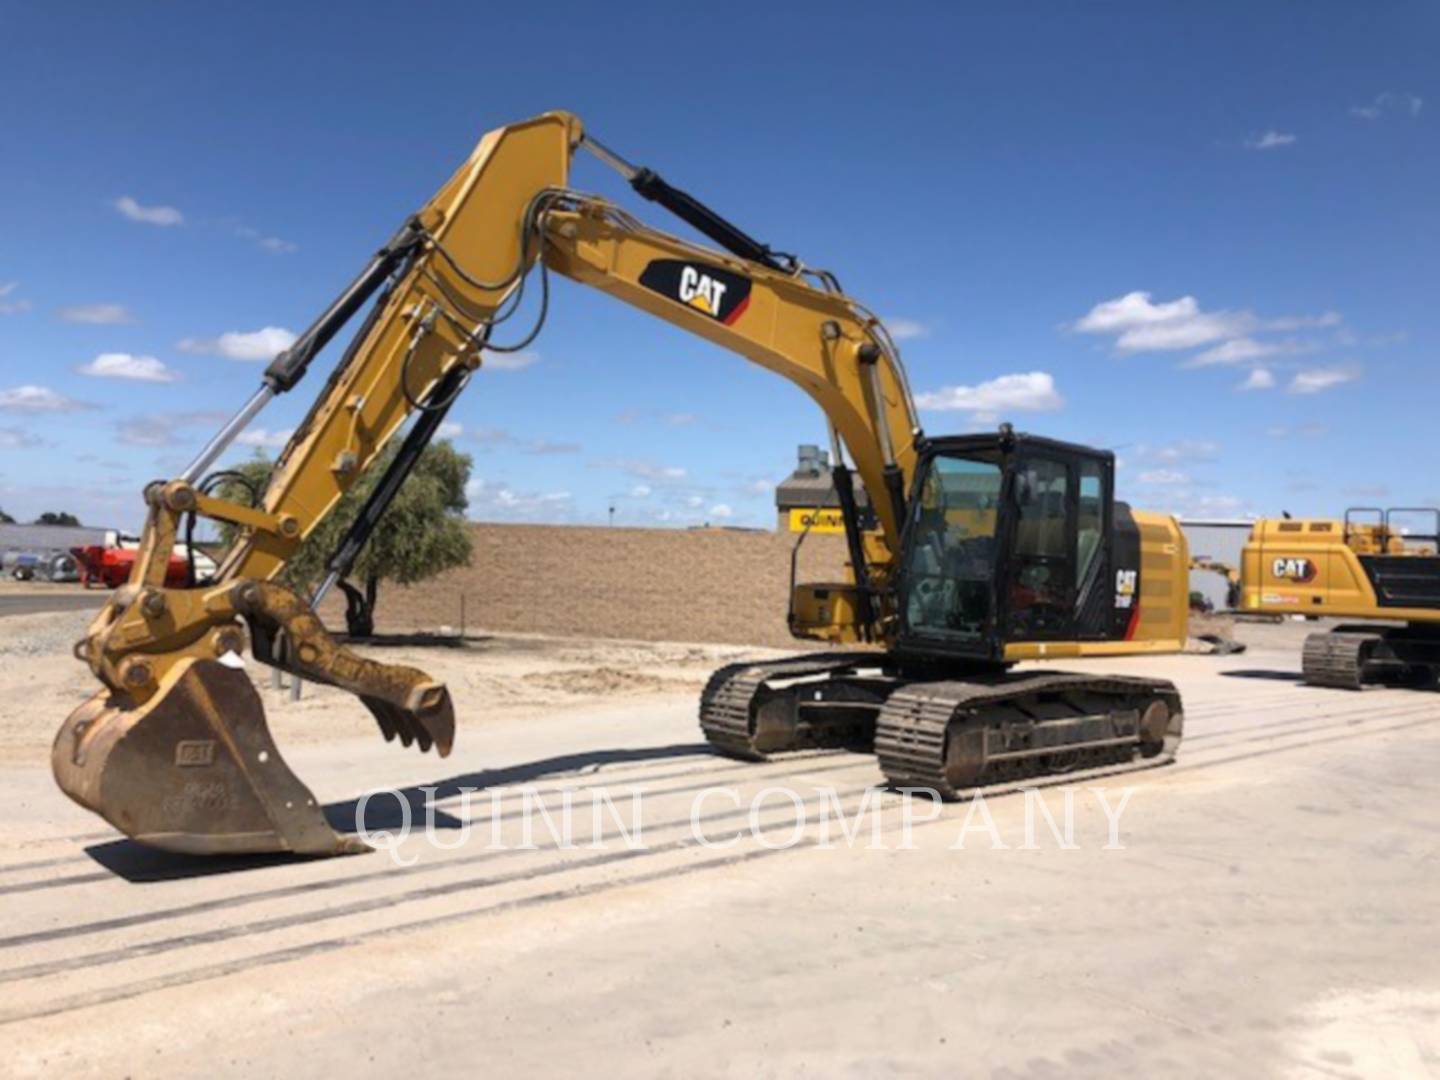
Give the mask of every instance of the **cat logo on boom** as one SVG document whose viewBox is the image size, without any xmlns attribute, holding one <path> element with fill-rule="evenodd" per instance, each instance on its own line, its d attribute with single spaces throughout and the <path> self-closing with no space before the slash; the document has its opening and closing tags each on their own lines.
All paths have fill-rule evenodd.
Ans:
<svg viewBox="0 0 1440 1080">
<path fill-rule="evenodd" d="M 1273 560 L 1271 568 L 1274 578 L 1297 583 L 1308 583 L 1314 580 L 1319 571 L 1312 559 L 1301 557 L 1278 557 Z"/>
<path fill-rule="evenodd" d="M 658 259 L 648 264 L 639 279 L 642 286 L 687 306 L 725 325 L 734 325 L 748 306 L 751 288 L 751 280 L 721 267 L 681 260 Z"/>
<path fill-rule="evenodd" d="M 689 265 L 681 269 L 679 288 L 679 297 L 682 301 L 712 316 L 718 315 L 727 285 Z"/>
</svg>

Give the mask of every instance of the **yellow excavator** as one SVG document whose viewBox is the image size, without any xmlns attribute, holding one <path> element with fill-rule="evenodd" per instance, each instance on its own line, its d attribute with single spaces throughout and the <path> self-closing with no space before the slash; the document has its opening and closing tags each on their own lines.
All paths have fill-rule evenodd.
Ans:
<svg viewBox="0 0 1440 1080">
<path fill-rule="evenodd" d="M 1308 635 L 1302 653 L 1303 678 L 1310 684 L 1355 689 L 1373 681 L 1433 688 L 1440 677 L 1440 508 L 1351 508 L 1342 519 L 1271 519 L 1256 521 L 1243 549 L 1240 571 L 1229 575 L 1239 594 L 1239 609 L 1245 611 L 1376 620 L 1383 622 L 1347 624 Z"/>
<path fill-rule="evenodd" d="M 764 245 L 649 169 L 637 168 L 584 132 L 576 116 L 558 111 L 494 130 L 292 346 L 269 364 L 260 387 L 178 478 L 147 487 L 148 517 L 134 569 L 75 648 L 104 687 L 62 724 L 51 759 L 61 789 L 135 839 L 176 852 L 341 854 L 363 846 L 330 827 L 310 791 L 283 762 L 240 654 L 358 695 L 388 738 L 447 754 L 455 735 L 449 691 L 420 671 L 358 656 L 329 637 L 314 608 L 342 580 L 417 458 L 488 355 L 527 347 L 543 325 L 552 272 L 593 287 L 789 379 L 817 401 L 828 422 L 849 556 L 849 581 L 795 586 L 789 616 L 795 636 L 853 648 L 722 668 L 701 694 L 700 728 L 718 752 L 751 759 L 804 746 L 857 745 L 873 750 L 889 783 L 952 797 L 965 788 L 1052 771 L 1168 762 L 1184 727 L 1180 695 L 1167 680 L 1010 669 L 1017 660 L 1176 651 L 1185 643 L 1188 550 L 1173 517 L 1134 511 L 1114 499 L 1111 453 L 1012 432 L 933 438 L 922 432 L 898 352 L 880 320 L 842 291 L 835 276 Z M 324 347 L 357 315 L 361 322 L 257 499 L 232 499 L 216 461 L 269 400 L 296 387 Z M 393 436 L 401 445 L 307 599 L 275 582 L 276 574 Z M 713 249 L 647 227 L 610 202 L 568 187 L 572 157 L 582 148 L 619 172 L 638 195 L 669 210 L 717 245 Z M 165 567 L 177 536 L 201 518 L 238 527 L 239 536 L 210 578 L 167 588 Z M 528 289 L 539 317 L 504 343 L 497 332 L 516 319 Z M 854 472 L 867 489 L 874 521 L 857 513 Z"/>
</svg>

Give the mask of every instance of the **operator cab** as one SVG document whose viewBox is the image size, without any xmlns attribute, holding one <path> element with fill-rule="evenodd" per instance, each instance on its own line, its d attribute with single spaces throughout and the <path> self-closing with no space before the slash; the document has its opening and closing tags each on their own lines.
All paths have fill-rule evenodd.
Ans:
<svg viewBox="0 0 1440 1080">
<path fill-rule="evenodd" d="M 1007 425 L 996 434 L 943 437 L 922 443 L 904 531 L 897 598 L 901 652 L 1002 661 L 1006 642 L 1099 640 L 1113 636 L 1112 605 L 1108 588 L 1115 507 L 1113 498 L 1114 456 L 1110 452 L 1013 432 Z"/>
</svg>

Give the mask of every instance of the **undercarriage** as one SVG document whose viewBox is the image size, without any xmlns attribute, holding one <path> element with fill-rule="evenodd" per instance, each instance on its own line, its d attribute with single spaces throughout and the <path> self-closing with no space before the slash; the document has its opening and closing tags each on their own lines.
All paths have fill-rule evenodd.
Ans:
<svg viewBox="0 0 1440 1080">
<path fill-rule="evenodd" d="M 1358 690 L 1368 683 L 1433 688 L 1440 679 L 1440 629 L 1430 625 L 1410 624 L 1398 626 L 1356 624 L 1340 626 L 1332 630 L 1311 634 L 1305 641 L 1302 657 L 1302 669 L 1305 682 L 1311 685 Z"/>
<path fill-rule="evenodd" d="M 1180 693 L 1169 681 L 1048 671 L 1016 673 L 997 668 L 977 668 L 944 676 L 931 669 L 911 669 L 884 653 L 850 652 L 801 656 L 766 662 L 729 665 L 714 673 L 701 697 L 700 724 L 707 739 L 721 753 L 749 761 L 804 748 L 837 747 L 875 753 L 886 782 L 896 788 L 926 788 L 946 799 L 995 783 L 1095 767 L 1164 764 L 1174 757 L 1184 730 Z"/>
</svg>

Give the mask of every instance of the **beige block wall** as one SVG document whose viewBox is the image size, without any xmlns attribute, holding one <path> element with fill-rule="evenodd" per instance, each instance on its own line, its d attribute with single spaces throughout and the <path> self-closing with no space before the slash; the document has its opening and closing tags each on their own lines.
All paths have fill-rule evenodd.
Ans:
<svg viewBox="0 0 1440 1080">
<path fill-rule="evenodd" d="M 796 537 L 790 533 L 525 525 L 477 524 L 473 527 L 474 550 L 470 565 L 409 588 L 381 584 L 376 627 L 383 632 L 435 631 L 444 625 L 458 630 L 463 619 L 467 631 L 531 632 L 560 635 L 725 643 L 785 647 L 794 643 L 786 627 L 790 555 Z M 843 537 L 811 534 L 801 549 L 799 581 L 844 580 L 845 559 Z M 330 600 L 321 612 L 330 627 L 343 628 L 343 604 Z"/>
</svg>

